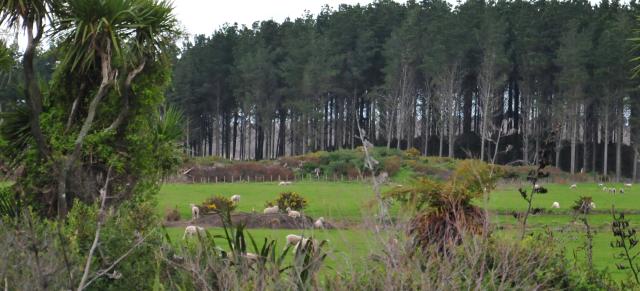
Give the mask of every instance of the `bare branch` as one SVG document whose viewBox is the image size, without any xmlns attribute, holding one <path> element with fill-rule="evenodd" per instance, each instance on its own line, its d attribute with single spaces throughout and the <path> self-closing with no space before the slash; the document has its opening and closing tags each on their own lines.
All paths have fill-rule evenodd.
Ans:
<svg viewBox="0 0 640 291">
<path fill-rule="evenodd" d="M 141 73 L 145 66 L 145 62 L 142 62 L 139 66 L 135 68 L 130 72 L 129 72 L 125 81 L 124 89 L 123 94 L 123 106 L 120 113 L 110 126 L 104 130 L 105 132 L 109 131 L 114 130 L 120 126 L 125 119 L 129 113 L 130 106 L 129 98 L 131 90 L 131 85 L 133 80 L 137 75 Z"/>
<path fill-rule="evenodd" d="M 89 251 L 82 278 L 79 285 L 77 289 L 79 291 L 83 290 L 86 286 L 85 283 L 88 277 L 90 270 L 91 263 L 93 256 L 98 244 L 100 235 L 101 228 L 104 222 L 105 214 L 105 209 L 107 193 L 107 190 L 110 179 L 111 170 L 111 166 L 108 171 L 105 183 L 102 189 L 99 190 L 100 194 L 101 203 L 97 218 L 97 225 L 93 243 Z"/>
</svg>

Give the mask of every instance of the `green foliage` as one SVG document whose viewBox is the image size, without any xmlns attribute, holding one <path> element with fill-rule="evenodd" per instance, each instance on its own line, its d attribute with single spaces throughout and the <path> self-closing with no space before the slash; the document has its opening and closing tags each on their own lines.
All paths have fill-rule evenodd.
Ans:
<svg viewBox="0 0 640 291">
<path fill-rule="evenodd" d="M 19 202 L 14 195 L 14 191 L 12 191 L 11 187 L 0 187 L 0 219 L 4 217 L 8 217 L 13 218 L 20 216 L 20 207 Z"/>
<path fill-rule="evenodd" d="M 199 208 L 205 213 L 217 213 L 228 214 L 232 212 L 237 208 L 237 204 L 234 203 L 230 198 L 220 195 L 216 195 L 212 197 L 205 200 Z"/>
<path fill-rule="evenodd" d="M 423 178 L 418 180 L 408 187 L 398 187 L 386 192 L 385 196 L 399 201 L 413 210 L 418 212 L 410 223 L 409 234 L 414 237 L 416 246 L 426 248 L 435 245 L 441 248 L 447 246 L 459 244 L 465 234 L 478 234 L 485 231 L 484 226 L 486 218 L 483 210 L 471 204 L 472 200 L 488 195 L 495 186 L 496 177 L 492 172 L 492 166 L 477 160 L 467 160 L 460 162 L 453 175 L 448 182 L 438 182 Z"/>
<path fill-rule="evenodd" d="M 308 203 L 306 199 L 296 192 L 281 192 L 275 200 L 266 202 L 266 206 L 269 207 L 278 205 L 280 211 L 286 211 L 287 208 L 291 208 L 291 209 L 296 211 L 300 211 L 307 207 Z"/>
<path fill-rule="evenodd" d="M 156 255 L 162 239 L 158 228 L 159 219 L 155 214 L 153 202 L 140 199 L 134 199 L 123 204 L 111 215 L 107 216 L 100 234 L 100 255 L 96 255 L 91 265 L 93 273 L 109 266 L 117 259 L 131 251 L 114 269 L 127 278 L 136 278 L 136 280 L 110 280 L 107 275 L 95 281 L 90 287 L 102 290 L 149 289 L 156 274 Z M 69 251 L 80 256 L 86 256 L 93 241 L 96 229 L 96 222 L 98 210 L 98 205 L 87 205 L 76 200 L 75 204 L 68 216 L 64 232 L 69 241 L 67 246 Z"/>
<path fill-rule="evenodd" d="M 612 208 L 613 221 L 611 227 L 612 232 L 615 239 L 610 245 L 613 248 L 619 249 L 619 254 L 614 257 L 620 261 L 620 263 L 616 263 L 616 268 L 620 270 L 630 270 L 636 284 L 640 285 L 640 263 L 638 262 L 640 257 L 640 252 L 637 247 L 639 242 L 635 228 L 630 227 L 629 220 L 625 218 L 624 212 L 617 215 L 616 216 L 615 209 Z"/>
<path fill-rule="evenodd" d="M 404 155 L 409 158 L 411 159 L 415 159 L 419 157 L 420 157 L 421 154 L 419 150 L 414 147 L 413 147 L 404 151 Z"/>
</svg>

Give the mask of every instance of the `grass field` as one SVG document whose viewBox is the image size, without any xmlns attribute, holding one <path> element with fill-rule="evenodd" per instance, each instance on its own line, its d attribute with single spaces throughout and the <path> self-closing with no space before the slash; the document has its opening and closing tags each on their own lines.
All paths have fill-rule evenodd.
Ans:
<svg viewBox="0 0 640 291">
<path fill-rule="evenodd" d="M 188 203 L 198 203 L 215 194 L 229 196 L 239 193 L 242 197 L 238 211 L 262 210 L 266 201 L 274 199 L 278 193 L 285 191 L 293 191 L 301 193 L 309 201 L 309 206 L 304 212 L 311 217 L 323 216 L 330 221 L 346 221 L 356 223 L 362 220 L 367 204 L 373 197 L 371 186 L 367 184 L 354 182 L 324 182 L 307 181 L 295 183 L 290 186 L 279 186 L 274 183 L 168 184 L 163 186 L 159 195 L 158 212 L 163 214 L 165 209 L 177 206 L 184 220 L 190 217 Z M 566 248 L 567 257 L 572 260 L 575 252 L 579 263 L 584 262 L 584 253 L 581 249 L 585 240 L 579 224 L 575 224 L 573 217 L 570 213 L 570 206 L 581 196 L 592 196 L 598 208 L 598 212 L 589 216 L 590 223 L 595 229 L 593 257 L 595 266 L 600 269 L 607 269 L 615 279 L 622 279 L 626 277 L 626 272 L 615 270 L 614 251 L 609 245 L 613 238 L 610 232 L 611 215 L 607 212 L 613 204 L 617 209 L 635 213 L 628 216 L 634 226 L 640 225 L 638 220 L 640 209 L 640 187 L 625 188 L 625 194 L 612 195 L 604 192 L 594 183 L 579 183 L 577 189 L 569 189 L 568 185 L 553 184 L 545 185 L 550 191 L 546 194 L 540 194 L 535 197 L 533 206 L 543 208 L 550 211 L 543 215 L 530 216 L 528 229 L 533 232 L 542 231 L 547 227 L 554 230 L 556 237 L 560 238 Z M 379 242 L 370 240 L 372 231 L 356 228 L 323 231 L 303 230 L 254 229 L 248 230 L 260 244 L 264 238 L 275 239 L 281 247 L 286 235 L 292 233 L 302 234 L 330 240 L 329 249 L 330 253 L 327 265 L 333 268 L 339 267 L 363 266 L 371 249 L 375 249 Z M 503 185 L 491 194 L 487 207 L 494 212 L 524 211 L 527 206 L 517 191 L 518 185 Z M 520 226 L 518 221 L 510 215 L 499 215 L 494 213 L 491 218 L 491 223 L 504 228 L 503 233 L 518 235 Z M 168 232 L 175 242 L 180 242 L 183 230 L 169 227 Z M 558 210 L 551 210 L 550 205 L 557 200 L 562 207 Z M 222 234 L 220 229 L 209 229 L 214 234 Z M 615 188 L 623 188 L 620 183 Z"/>
</svg>

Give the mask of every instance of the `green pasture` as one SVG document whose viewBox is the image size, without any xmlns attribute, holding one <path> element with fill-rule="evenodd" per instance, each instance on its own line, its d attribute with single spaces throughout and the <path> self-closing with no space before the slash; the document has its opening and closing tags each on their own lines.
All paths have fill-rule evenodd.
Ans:
<svg viewBox="0 0 640 291">
<path fill-rule="evenodd" d="M 251 183 L 183 184 L 167 184 L 163 186 L 158 196 L 158 210 L 163 213 L 167 208 L 177 207 L 182 218 L 191 218 L 189 203 L 200 204 L 207 198 L 217 195 L 223 195 L 229 197 L 235 194 L 242 195 L 237 211 L 248 212 L 255 210 L 261 213 L 267 201 L 274 200 L 280 192 L 291 191 L 297 192 L 307 199 L 309 207 L 304 210 L 306 215 L 313 217 L 322 216 L 336 220 L 361 220 L 364 207 L 373 197 L 371 185 L 354 182 L 327 182 L 305 181 L 286 186 L 278 186 L 277 182 Z"/>
<path fill-rule="evenodd" d="M 554 231 L 554 236 L 559 239 L 566 248 L 566 256 L 572 261 L 576 257 L 578 263 L 584 263 L 585 257 L 583 247 L 585 240 L 582 225 L 574 219 L 571 209 L 572 203 L 581 196 L 591 196 L 598 207 L 594 213 L 589 215 L 589 222 L 595 231 L 593 257 L 597 269 L 607 269 L 615 279 L 624 279 L 627 272 L 616 270 L 614 256 L 616 251 L 609 246 L 614 237 L 610 234 L 611 206 L 615 205 L 616 209 L 627 212 L 633 226 L 640 226 L 640 185 L 625 187 L 621 184 L 607 184 L 608 187 L 624 188 L 626 193 L 613 195 L 602 191 L 596 183 L 578 183 L 577 189 L 570 189 L 569 185 L 540 183 L 549 189 L 548 194 L 536 194 L 533 206 L 545 209 L 546 213 L 529 216 L 528 232 L 540 232 L 548 228 Z M 350 222 L 356 225 L 367 213 L 367 204 L 375 197 L 369 184 L 354 182 L 333 182 L 303 181 L 287 186 L 279 186 L 275 183 L 246 183 L 190 184 L 168 184 L 163 186 L 158 197 L 158 212 L 162 213 L 169 208 L 177 207 L 183 219 L 190 218 L 189 203 L 199 203 L 215 194 L 227 196 L 238 194 L 242 196 L 238 211 L 249 212 L 253 210 L 262 211 L 266 201 L 274 199 L 278 193 L 285 191 L 295 191 L 306 197 L 310 205 L 303 212 L 312 217 L 323 216 L 332 222 Z M 251 229 L 247 230 L 260 246 L 264 238 L 277 240 L 279 247 L 284 247 L 285 235 L 294 233 L 329 240 L 328 248 L 329 254 L 327 265 L 337 271 L 347 268 L 361 268 L 367 264 L 370 251 L 379 248 L 384 238 L 380 239 L 370 230 L 355 226 L 351 229 L 321 230 Z M 501 186 L 492 192 L 486 207 L 492 212 L 491 221 L 503 234 L 519 236 L 520 222 L 508 213 L 514 211 L 525 211 L 527 206 L 517 191 L 517 187 L 531 187 L 527 184 L 510 184 Z M 182 241 L 183 228 L 167 228 L 168 233 L 176 244 Z M 223 235 L 221 228 L 212 228 L 208 230 L 213 234 Z M 560 203 L 561 209 L 549 209 L 554 200 Z M 485 204 L 481 201 L 475 202 L 479 205 Z M 393 212 L 397 213 L 397 206 Z"/>
<path fill-rule="evenodd" d="M 363 210 L 367 209 L 367 203 L 373 199 L 374 195 L 370 184 L 355 182 L 336 182 L 300 181 L 288 186 L 278 186 L 276 182 L 254 183 L 256 182 L 230 183 L 191 184 L 167 184 L 163 186 L 158 196 L 158 210 L 162 215 L 166 209 L 177 207 L 182 217 L 187 218 L 191 217 L 189 203 L 201 204 L 205 199 L 217 194 L 229 197 L 235 194 L 240 194 L 242 198 L 237 211 L 249 212 L 253 210 L 260 212 L 264 209 L 266 201 L 274 200 L 280 192 L 289 191 L 294 191 L 299 193 L 308 200 L 309 207 L 303 211 L 312 218 L 321 216 L 335 220 L 361 221 L 363 214 Z M 613 204 L 619 210 L 640 212 L 640 185 L 625 187 L 621 184 L 610 184 L 606 185 L 625 189 L 625 193 L 613 195 L 605 192 L 595 183 L 579 183 L 577 189 L 569 189 L 569 185 L 540 183 L 548 188 L 549 192 L 545 194 L 535 194 L 533 207 L 543 208 L 550 214 L 570 214 L 573 203 L 581 196 L 591 196 L 597 207 L 596 213 L 607 216 Z M 510 184 L 506 186 L 502 186 L 491 193 L 487 205 L 488 209 L 502 213 L 526 210 L 527 205 L 517 191 L 517 187 L 531 187 L 527 184 L 517 185 Z M 551 204 L 556 201 L 560 203 L 560 209 L 551 209 Z M 483 200 L 475 203 L 482 206 Z"/>
<path fill-rule="evenodd" d="M 540 184 L 549 190 L 547 194 L 540 194 L 536 193 L 534 197 L 533 207 L 545 208 L 553 212 L 566 213 L 580 196 L 591 196 L 597 208 L 596 212 L 609 212 L 612 205 L 617 209 L 622 210 L 640 210 L 640 185 L 634 185 L 631 187 L 624 187 L 622 183 L 609 183 L 604 185 L 607 187 L 614 187 L 618 190 L 622 188 L 626 192 L 623 194 L 612 194 L 602 191 L 602 188 L 596 183 L 577 183 L 576 189 L 570 189 L 570 185 L 566 184 L 546 184 L 541 182 Z M 527 205 L 521 197 L 517 189 L 521 187 L 531 193 L 531 184 L 524 184 L 510 185 L 500 187 L 491 193 L 488 205 L 489 209 L 498 211 L 521 210 L 526 210 Z M 551 204 L 556 201 L 560 203 L 560 209 L 550 209 Z"/>
</svg>

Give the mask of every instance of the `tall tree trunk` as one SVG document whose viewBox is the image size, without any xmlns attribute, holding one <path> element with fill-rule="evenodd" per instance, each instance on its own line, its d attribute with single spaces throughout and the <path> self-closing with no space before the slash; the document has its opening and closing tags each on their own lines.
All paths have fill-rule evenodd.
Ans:
<svg viewBox="0 0 640 291">
<path fill-rule="evenodd" d="M 604 133 L 603 143 L 604 141 L 603 162 L 603 175 L 608 178 L 608 154 L 609 132 L 609 112 L 608 103 L 605 108 L 605 119 L 603 131 Z"/>
<path fill-rule="evenodd" d="M 621 156 L 622 152 L 623 132 L 624 128 L 623 119 L 622 105 L 621 103 L 619 109 L 616 115 L 617 116 L 616 133 L 617 137 L 616 138 L 616 182 L 621 182 Z"/>
<path fill-rule="evenodd" d="M 576 166 L 576 153 L 577 135 L 578 129 L 577 131 L 578 123 L 577 124 L 578 116 L 578 111 L 577 106 L 573 110 L 572 123 L 571 128 L 572 126 L 571 139 L 571 147 L 570 160 L 571 158 L 570 166 L 570 170 L 571 174 L 575 174 Z"/>
<path fill-rule="evenodd" d="M 638 159 L 640 158 L 639 155 L 639 150 L 637 145 L 634 145 L 633 165 L 633 173 L 632 180 L 634 183 L 637 182 L 638 178 Z"/>
</svg>

